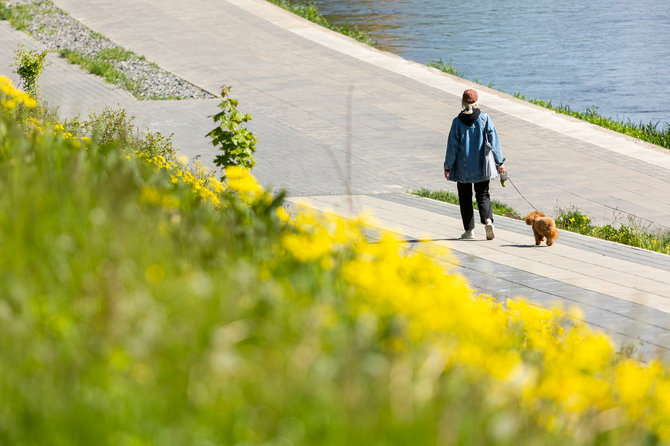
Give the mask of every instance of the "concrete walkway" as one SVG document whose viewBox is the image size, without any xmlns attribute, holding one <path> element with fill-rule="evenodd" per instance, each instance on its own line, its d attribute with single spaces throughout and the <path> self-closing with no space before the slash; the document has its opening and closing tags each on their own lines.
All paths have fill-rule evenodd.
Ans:
<svg viewBox="0 0 670 446">
<path fill-rule="evenodd" d="M 222 85 L 233 85 L 232 95 L 240 100 L 239 109 L 254 116 L 250 126 L 259 139 L 255 174 L 263 184 L 288 188 L 292 196 L 311 196 L 314 208 L 335 208 L 345 215 L 351 212 L 346 195 L 356 195 L 356 207 L 372 208 L 383 226 L 412 240 L 429 231 L 435 243 L 451 247 L 459 261 L 458 269 L 475 287 L 502 298 L 523 295 L 543 306 L 558 300 L 581 305 L 590 324 L 608 329 L 620 342 L 636 344 L 642 354 L 670 356 L 670 261 L 664 256 L 562 232 L 556 247 L 534 248 L 531 231 L 521 222 L 498 217 L 496 240 L 471 242 L 455 241 L 461 230 L 457 207 L 405 195 L 406 191 L 422 187 L 456 190 L 441 177 L 444 147 L 451 120 L 459 110 L 461 92 L 473 84 L 358 43 L 314 25 L 262 0 L 194 0 L 187 4 L 174 0 L 55 0 L 56 4 L 92 29 L 216 95 Z M 512 179 L 530 202 L 547 213 L 574 205 L 601 224 L 634 218 L 642 224 L 670 230 L 670 152 L 526 103 L 476 85 L 483 110 L 491 114 L 499 133 Z M 41 80 L 43 94 L 50 104 L 60 106 L 61 116 L 86 115 L 91 110 L 118 103 L 136 117 L 140 126 L 175 134 L 174 141 L 185 155 L 210 163 L 216 152 L 205 139 L 217 101 L 175 101 L 141 102 L 57 59 Z M 29 40 L 0 21 L 0 69 L 7 74 L 16 42 Z M 524 213 L 532 209 L 511 186 L 504 189 L 495 183 L 492 196 Z"/>
</svg>

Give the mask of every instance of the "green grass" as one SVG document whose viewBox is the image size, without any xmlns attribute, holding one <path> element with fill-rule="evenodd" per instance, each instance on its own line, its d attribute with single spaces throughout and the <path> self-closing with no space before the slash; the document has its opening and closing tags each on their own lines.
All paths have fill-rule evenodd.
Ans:
<svg viewBox="0 0 670 446">
<path fill-rule="evenodd" d="M 96 53 L 96 57 L 104 60 L 127 61 L 134 58 L 144 59 L 140 58 L 130 51 L 129 51 L 117 46 L 113 48 L 104 49 Z"/>
<path fill-rule="evenodd" d="M 422 188 L 411 192 L 411 193 L 418 196 L 434 199 L 456 205 L 459 205 L 459 200 L 458 195 L 451 192 L 441 190 L 439 191 L 432 191 L 426 188 Z M 520 214 L 515 210 L 509 206 L 497 200 L 493 199 L 491 202 L 493 214 L 507 216 L 515 218 L 521 218 Z M 478 209 L 477 201 L 473 201 L 473 205 L 474 209 Z"/>
<path fill-rule="evenodd" d="M 80 66 L 91 73 L 102 77 L 108 82 L 120 86 L 129 91 L 138 97 L 138 84 L 123 74 L 124 73 L 112 64 L 113 57 L 102 57 L 106 55 L 113 56 L 118 53 L 123 57 L 130 57 L 123 49 L 117 52 L 109 51 L 101 56 L 100 52 L 96 57 L 86 57 L 79 52 L 66 49 L 59 50 L 59 54 L 73 64 Z M 126 59 L 117 59 L 120 60 L 128 60 Z"/>
<path fill-rule="evenodd" d="M 281 7 L 298 15 L 312 22 L 324 27 L 340 33 L 366 44 L 374 46 L 376 41 L 366 32 L 360 29 L 356 26 L 336 25 L 331 24 L 319 11 L 313 3 L 309 2 L 302 2 L 291 0 L 268 0 L 269 2 Z"/>
<path fill-rule="evenodd" d="M 113 65 L 111 61 L 125 61 L 137 56 L 131 52 L 119 47 L 102 50 L 93 57 L 85 56 L 79 52 L 66 49 L 60 50 L 59 54 L 70 62 L 80 66 L 91 73 L 102 77 L 108 82 L 123 87 L 138 97 L 137 83 L 132 81 Z M 26 30 L 32 19 L 36 13 L 54 13 L 61 12 L 50 1 L 39 6 L 31 5 L 13 5 L 9 8 L 3 1 L 0 5 L 0 19 L 7 20 L 18 30 Z M 91 31 L 91 35 L 98 38 L 108 40 L 103 36 Z"/>
<path fill-rule="evenodd" d="M 105 49 L 98 52 L 93 56 L 84 56 L 81 52 L 65 49 L 59 51 L 59 54 L 70 62 L 80 66 L 91 73 L 102 77 L 108 82 L 119 86 L 130 92 L 136 97 L 140 99 L 157 100 L 175 100 L 180 98 L 172 96 L 156 96 L 146 97 L 141 95 L 139 82 L 133 80 L 128 77 L 112 63 L 116 61 L 141 60 L 145 60 L 145 58 L 136 55 L 132 52 L 117 46 L 117 47 Z M 155 64 L 151 64 L 156 68 L 158 68 Z"/>
<path fill-rule="evenodd" d="M 26 30 L 28 27 L 35 10 L 35 7 L 31 5 L 14 5 L 11 7 L 6 6 L 4 2 L 0 2 L 0 19 L 9 21 L 17 30 Z"/>
<path fill-rule="evenodd" d="M 618 121 L 603 116 L 599 114 L 596 107 L 589 108 L 585 112 L 573 111 L 569 106 L 561 104 L 557 106 L 548 101 L 527 98 L 523 95 L 519 93 L 514 93 L 515 97 L 551 110 L 577 118 L 608 129 L 669 149 L 670 149 L 670 125 L 665 128 L 661 128 L 659 123 L 642 123 L 637 124 L 630 121 Z"/>
<path fill-rule="evenodd" d="M 670 254 L 670 231 L 649 231 L 649 227 L 645 227 L 637 221 L 631 219 L 629 224 L 595 226 L 589 217 L 575 209 L 565 210 L 559 209 L 556 219 L 556 226 L 561 229 L 644 249 L 650 250 L 665 254 Z M 426 188 L 422 188 L 411 192 L 412 194 L 441 201 L 455 205 L 459 205 L 459 200 L 456 194 L 446 191 L 432 191 Z M 522 218 L 518 212 L 509 206 L 496 200 L 492 200 L 492 212 L 497 215 L 502 215 L 514 218 Z M 478 209 L 477 203 L 473 201 L 473 208 Z"/>
<path fill-rule="evenodd" d="M 94 56 L 86 56 L 80 52 L 67 49 L 58 50 L 59 54 L 70 62 L 79 66 L 93 74 L 103 77 L 107 82 L 117 85 L 132 93 L 138 99 L 163 100 L 182 99 L 172 96 L 167 97 L 161 96 L 153 96 L 147 99 L 140 90 L 138 82 L 129 78 L 120 70 L 114 66 L 113 62 L 117 61 L 140 60 L 146 60 L 143 56 L 139 56 L 130 51 L 117 46 L 99 51 Z M 0 19 L 7 20 L 18 30 L 26 30 L 31 22 L 35 14 L 65 14 L 48 0 L 38 5 L 13 5 L 9 8 L 4 2 L 0 0 Z M 108 41 L 106 37 L 99 33 L 89 30 L 91 37 Z M 158 68 L 155 64 L 151 64 L 156 68 Z"/>
<path fill-rule="evenodd" d="M 445 62 L 441 59 L 436 61 L 429 62 L 428 66 L 437 69 L 441 71 L 458 77 L 462 77 L 462 73 L 455 68 L 449 63 Z"/>
<path fill-rule="evenodd" d="M 648 226 L 642 225 L 638 220 L 630 219 L 629 224 L 607 225 L 599 226 L 593 225 L 591 219 L 580 211 L 576 209 L 568 209 L 570 210 L 559 209 L 556 219 L 556 225 L 558 228 L 594 237 L 665 254 L 670 254 L 670 231 L 650 231 Z"/>
</svg>

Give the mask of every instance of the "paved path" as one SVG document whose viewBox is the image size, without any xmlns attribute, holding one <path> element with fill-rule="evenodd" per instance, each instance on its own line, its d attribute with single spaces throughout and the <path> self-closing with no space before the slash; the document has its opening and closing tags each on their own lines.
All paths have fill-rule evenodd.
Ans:
<svg viewBox="0 0 670 446">
<path fill-rule="evenodd" d="M 408 196 L 403 192 L 420 187 L 454 190 L 442 177 L 444 145 L 452 118 L 459 109 L 461 92 L 473 84 L 371 48 L 318 27 L 261 0 L 193 0 L 186 5 L 177 0 L 55 0 L 56 4 L 96 31 L 195 84 L 217 95 L 221 85 L 232 85 L 241 110 L 254 116 L 251 126 L 259 140 L 255 175 L 266 185 L 288 188 L 292 196 L 311 196 L 315 207 L 332 207 L 349 213 L 344 195 L 356 194 L 358 206 L 371 207 L 380 218 L 380 226 L 393 229 L 411 240 L 428 231 L 436 242 L 451 247 L 461 266 L 457 269 L 481 290 L 503 297 L 524 295 L 543 306 L 556 299 L 581 304 L 588 322 L 608 329 L 623 342 L 641 342 L 640 353 L 668 355 L 670 351 L 670 264 L 665 256 L 563 233 L 553 248 L 534 248 L 528 228 L 521 222 L 497 218 L 498 237 L 493 242 L 461 242 L 453 239 L 461 230 L 456 207 Z M 602 224 L 617 219 L 626 223 L 631 215 L 644 224 L 670 228 L 670 152 L 534 106 L 477 85 L 481 104 L 496 122 L 513 181 L 534 205 L 550 214 L 557 207 L 576 206 Z M 56 58 L 42 80 L 42 92 L 50 104 L 60 106 L 61 116 L 83 115 L 117 103 L 135 116 L 140 126 L 175 134 L 175 143 L 188 156 L 210 162 L 216 153 L 203 136 L 210 127 L 217 100 L 141 102 Z M 6 73 L 17 41 L 30 41 L 0 21 L 0 69 Z M 492 195 L 524 213 L 531 208 L 511 187 L 501 188 L 495 183 Z"/>
</svg>

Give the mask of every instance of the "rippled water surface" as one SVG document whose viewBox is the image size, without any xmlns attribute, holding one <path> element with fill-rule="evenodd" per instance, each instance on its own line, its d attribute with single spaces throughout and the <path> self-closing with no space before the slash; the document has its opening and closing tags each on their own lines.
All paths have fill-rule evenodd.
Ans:
<svg viewBox="0 0 670 446">
<path fill-rule="evenodd" d="M 670 122 L 670 1 L 632 0 L 541 0 L 527 1 L 499 0 L 465 1 L 443 0 L 315 0 L 317 7 L 333 23 L 357 24 L 372 34 L 382 48 L 418 62 L 425 63 L 441 59 L 458 69 L 464 77 L 509 93 L 520 92 L 528 97 L 550 100 L 555 104 L 567 104 L 574 110 L 584 110 L 595 105 L 601 114 L 617 119 L 639 122 Z"/>
</svg>

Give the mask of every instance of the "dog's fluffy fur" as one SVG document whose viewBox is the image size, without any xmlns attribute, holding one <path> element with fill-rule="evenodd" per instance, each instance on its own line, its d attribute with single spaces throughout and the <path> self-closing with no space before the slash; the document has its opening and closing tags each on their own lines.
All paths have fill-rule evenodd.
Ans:
<svg viewBox="0 0 670 446">
<path fill-rule="evenodd" d="M 532 227 L 535 238 L 535 244 L 539 246 L 546 236 L 546 245 L 551 246 L 558 237 L 559 233 L 556 229 L 554 220 L 541 212 L 537 211 L 534 211 L 526 216 L 525 220 L 526 224 Z"/>
</svg>

